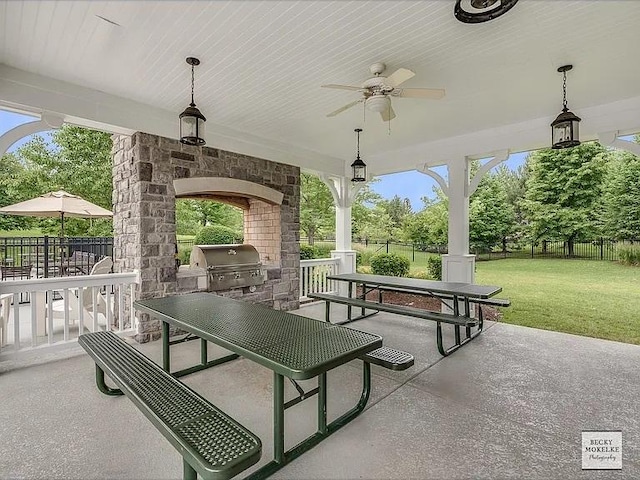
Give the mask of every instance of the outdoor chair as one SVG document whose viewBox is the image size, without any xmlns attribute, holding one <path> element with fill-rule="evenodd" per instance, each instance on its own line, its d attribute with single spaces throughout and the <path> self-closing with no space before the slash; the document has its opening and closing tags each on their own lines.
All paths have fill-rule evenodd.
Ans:
<svg viewBox="0 0 640 480">
<path fill-rule="evenodd" d="M 74 251 L 70 257 L 62 260 L 63 268 L 70 275 L 85 274 L 89 273 L 90 275 L 93 268 L 96 264 L 96 253 L 80 251 Z"/>
<path fill-rule="evenodd" d="M 108 308 L 111 313 L 111 318 L 115 318 L 116 304 L 116 299 L 113 295 L 109 306 L 104 293 L 98 290 L 96 293 L 96 303 L 94 312 L 93 292 L 93 288 L 87 287 L 82 289 L 82 295 L 81 302 L 83 314 L 83 327 L 93 332 L 94 320 L 94 315 L 96 325 L 100 314 L 106 321 Z M 70 324 L 75 324 L 80 317 L 78 309 L 78 289 L 69 289 L 69 295 L 68 302 Z M 93 265 L 89 275 L 107 274 L 111 272 L 113 264 L 111 257 L 105 257 Z M 60 318 L 64 319 L 64 299 L 65 291 L 58 291 L 62 297 L 62 301 L 52 307 L 53 319 Z M 45 323 L 48 314 L 45 302 L 43 302 L 45 313 L 44 312 Z"/>
<path fill-rule="evenodd" d="M 0 278 L 2 281 L 7 280 L 13 280 L 26 279 L 31 277 L 32 271 L 32 265 L 25 265 L 21 266 L 0 266 Z"/>
</svg>

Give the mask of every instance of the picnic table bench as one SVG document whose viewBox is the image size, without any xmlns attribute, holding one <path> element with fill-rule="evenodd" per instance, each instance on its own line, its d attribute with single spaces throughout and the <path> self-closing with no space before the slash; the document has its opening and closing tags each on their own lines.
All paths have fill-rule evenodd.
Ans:
<svg viewBox="0 0 640 480">
<path fill-rule="evenodd" d="M 203 479 L 220 480 L 229 479 L 258 462 L 261 455 L 261 440 L 235 420 L 165 371 L 152 361 L 112 332 L 100 331 L 79 336 L 79 343 L 96 363 L 96 382 L 100 391 L 108 395 L 127 395 L 183 457 L 183 476 L 185 480 L 196 480 L 198 473 Z M 105 372 L 119 388 L 108 387 L 105 382 Z"/>
<path fill-rule="evenodd" d="M 505 306 L 509 304 L 508 300 L 489 298 L 501 291 L 500 287 L 451 282 L 443 282 L 397 277 L 353 273 L 327 276 L 329 280 L 348 282 L 348 297 L 325 293 L 309 293 L 308 297 L 326 301 L 325 321 L 330 322 L 330 303 L 347 304 L 347 319 L 337 324 L 344 324 L 363 319 L 376 314 L 381 311 L 428 320 L 436 321 L 436 337 L 438 350 L 441 355 L 446 356 L 452 353 L 482 333 L 484 323 L 481 309 L 477 319 L 471 315 L 470 304 L 491 304 Z M 408 306 L 384 303 L 383 292 L 392 292 L 431 296 L 437 298 L 442 302 L 448 299 L 451 313 L 435 312 Z M 444 347 L 442 324 L 454 325 L 455 344 L 448 348 Z M 377 301 L 366 300 L 366 295 L 373 291 L 379 292 Z M 352 319 L 352 307 L 361 308 L 361 315 Z M 354 294 L 354 288 L 357 284 L 362 286 L 362 294 L 357 298 Z M 465 327 L 465 339 L 461 335 L 460 327 Z M 477 327 L 475 331 L 471 331 L 473 327 Z M 365 312 L 370 309 L 372 313 Z"/>
</svg>

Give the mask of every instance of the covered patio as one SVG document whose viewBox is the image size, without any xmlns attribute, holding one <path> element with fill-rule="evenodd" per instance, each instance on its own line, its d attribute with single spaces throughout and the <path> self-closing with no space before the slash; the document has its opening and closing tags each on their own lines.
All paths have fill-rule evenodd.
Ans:
<svg viewBox="0 0 640 480">
<path fill-rule="evenodd" d="M 572 64 L 567 80 L 568 107 L 580 118 L 580 141 L 593 140 L 638 153 L 638 145 L 618 137 L 640 132 L 640 68 L 635 61 L 640 4 L 630 2 L 520 1 L 503 14 L 481 23 L 462 23 L 454 17 L 455 2 L 235 2 L 186 3 L 108 2 L 91 3 L 5 2 L 0 5 L 4 14 L 5 45 L 0 61 L 0 105 L 40 117 L 0 137 L 0 153 L 24 135 L 60 126 L 64 122 L 100 129 L 127 136 L 140 131 L 162 147 L 178 136 L 178 115 L 189 99 L 190 69 L 184 59 L 195 55 L 201 61 L 195 72 L 195 104 L 208 119 L 202 136 L 207 148 L 183 146 L 171 164 L 183 169 L 195 153 L 217 159 L 217 151 L 241 156 L 241 164 L 250 164 L 252 159 L 274 161 L 316 173 L 331 187 L 336 208 L 336 248 L 332 255 L 340 261 L 341 271 L 353 271 L 355 255 L 351 247 L 351 206 L 358 187 L 352 184 L 351 164 L 355 155 L 353 128 L 362 128 L 361 151 L 368 168 L 367 177 L 415 169 L 436 179 L 449 201 L 448 255 L 443 257 L 444 280 L 474 282 L 474 257 L 468 252 L 469 199 L 484 174 L 514 153 L 551 146 L 551 124 L 563 107 L 563 78 L 557 69 Z M 390 96 L 395 118 L 363 100 L 362 85 L 371 85 L 373 73 L 405 80 Z M 125 179 L 148 174 L 146 151 L 142 151 L 132 172 L 114 167 L 115 190 L 156 194 L 165 189 L 156 177 L 130 185 Z M 117 194 L 114 198 L 115 224 L 133 205 Z M 497 9 L 502 2 L 463 2 L 463 8 L 477 11 Z M 432 94 L 403 93 L 404 87 L 444 90 L 444 97 Z M 480 159 L 483 167 L 470 179 L 470 160 Z M 163 169 L 167 164 L 167 149 L 151 162 Z M 115 259 L 116 268 L 132 268 L 117 259 L 126 255 L 122 246 Z M 174 231 L 167 230 L 167 243 L 175 243 Z M 170 263 L 171 250 L 156 260 Z M 171 214 L 172 186 L 165 208 Z M 334 84 L 350 86 L 345 89 L 320 88 Z M 127 142 L 117 148 L 128 155 Z M 337 114 L 340 106 L 354 106 Z M 203 175 L 190 170 L 190 177 Z"/>
<path fill-rule="evenodd" d="M 604 478 L 637 478 L 640 474 L 639 452 L 640 432 L 637 404 L 640 393 L 637 366 L 640 361 L 640 347 L 505 324 L 490 324 L 484 334 L 451 357 L 441 358 L 435 349 L 434 326 L 414 319 L 383 313 L 355 324 L 357 328 L 382 335 L 386 343 L 415 353 L 415 366 L 403 372 L 391 372 L 374 366 L 372 398 L 368 408 L 359 418 L 275 474 L 272 478 L 458 479 L 463 478 L 511 479 Z M 180 478 L 180 457 L 128 399 L 103 396 L 94 385 L 94 363 L 83 354 L 74 357 L 2 374 L 0 397 L 5 414 L 0 454 L 3 459 L 2 475 L 11 478 Z M 185 378 L 185 382 L 249 428 L 263 440 L 263 458 L 258 467 L 271 458 L 271 372 L 244 358 Z M 610 472 L 581 471 L 581 430 L 603 428 L 623 430 L 623 470 Z M 334 416 L 358 397 L 360 365 L 354 361 L 330 373 L 329 418 Z M 286 430 L 291 446 L 314 430 L 314 400 L 297 405 L 289 415 Z M 193 341 L 174 350 L 175 365 L 190 363 L 199 354 Z M 151 342 L 138 347 L 157 362 L 161 360 L 160 342 Z M 297 313 L 315 318 L 324 318 L 320 304 L 301 308 Z M 292 397 L 296 391 L 287 383 L 286 396 Z M 337 319 L 346 312 L 335 309 Z"/>
<path fill-rule="evenodd" d="M 175 197 L 218 193 L 210 182 L 230 179 L 254 182 L 284 195 L 277 201 L 251 203 L 257 195 L 244 195 L 243 202 L 254 210 L 245 219 L 245 233 L 260 221 L 269 223 L 268 239 L 255 235 L 261 255 L 272 263 L 271 306 L 322 320 L 323 305 L 299 306 L 299 171 L 317 173 L 331 189 L 336 209 L 336 246 L 332 254 L 338 272 L 354 272 L 356 256 L 351 244 L 351 206 L 359 185 L 352 182 L 351 164 L 355 155 L 354 128 L 364 128 L 360 146 L 370 180 L 376 175 L 415 170 L 436 179 L 449 201 L 448 255 L 443 256 L 443 280 L 474 283 L 475 257 L 469 254 L 469 199 L 484 174 L 514 153 L 551 146 L 551 122 L 562 109 L 562 78 L 557 68 L 573 64 L 568 80 L 569 106 L 581 119 L 579 137 L 640 154 L 638 145 L 619 138 L 640 131 L 640 64 L 635 60 L 640 39 L 640 2 L 521 1 L 502 16 L 479 24 L 463 24 L 453 17 L 455 1 L 253 2 L 1 2 L 0 108 L 31 114 L 35 119 L 0 136 L 0 154 L 22 137 L 69 123 L 114 133 L 114 275 L 131 275 L 120 294 L 119 328 L 144 342 L 159 338 L 160 322 L 133 318 L 132 300 L 179 293 L 175 263 Z M 414 354 L 417 365 L 401 373 L 374 368 L 372 398 L 366 411 L 356 420 L 275 474 L 273 478 L 533 478 L 603 478 L 608 472 L 581 471 L 582 430 L 623 430 L 623 467 L 614 477 L 640 478 L 639 346 L 496 323 L 461 351 L 443 359 L 437 354 L 433 323 L 383 313 L 352 325 L 382 336 L 385 344 Z M 32 341 L 29 366 L 0 357 L 0 399 L 4 412 L 0 476 L 23 478 L 180 478 L 181 458 L 128 399 L 104 397 L 94 386 L 94 364 L 72 341 L 58 357 L 41 348 L 35 335 L 36 315 L 30 315 Z M 184 382 L 256 433 L 264 443 L 262 464 L 271 457 L 271 372 L 244 358 L 185 378 Z M 389 123 L 363 104 L 328 118 L 327 114 L 360 98 L 359 86 L 369 77 L 368 67 L 378 62 L 386 63 L 386 75 L 405 67 L 416 73 L 402 87 L 445 89 L 442 100 L 393 97 L 395 117 Z M 204 147 L 179 144 L 178 115 L 188 103 L 191 72 L 184 59 L 195 55 L 202 61 L 195 73 L 195 102 L 207 119 Z M 353 362 L 330 372 L 329 416 L 357 397 L 358 365 Z M 286 427 L 290 446 L 314 429 L 296 414 L 315 408 L 312 401 L 293 408 Z M 176 348 L 175 361 L 187 364 L 197 354 L 194 342 Z M 160 363 L 162 345 L 153 341 L 135 346 Z M 326 84 L 352 85 L 352 92 L 320 88 Z M 469 164 L 480 159 L 481 168 L 472 178 Z M 84 279 L 83 288 L 102 286 Z M 46 282 L 32 290 L 54 288 Z M 266 301 L 259 292 L 249 300 Z"/>
</svg>

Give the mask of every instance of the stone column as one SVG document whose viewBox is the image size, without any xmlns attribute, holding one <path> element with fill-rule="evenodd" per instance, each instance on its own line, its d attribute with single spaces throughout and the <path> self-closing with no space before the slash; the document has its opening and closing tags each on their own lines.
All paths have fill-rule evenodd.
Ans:
<svg viewBox="0 0 640 480">
<path fill-rule="evenodd" d="M 216 293 L 254 303 L 261 303 L 277 309 L 291 310 L 299 307 L 299 168 L 209 147 L 198 147 L 183 145 L 176 140 L 138 132 L 130 137 L 115 136 L 113 149 L 115 265 L 115 271 L 140 270 L 141 284 L 137 287 L 136 298 L 141 299 L 183 293 L 199 289 L 195 278 L 178 287 L 175 262 L 176 235 L 174 179 L 232 178 L 266 186 L 283 194 L 282 203 L 277 207 L 253 200 L 249 195 L 245 200 L 247 227 L 260 227 L 249 240 L 256 240 L 259 252 L 268 268 L 266 282 L 256 288 L 245 287 L 226 290 Z M 160 338 L 160 322 L 141 313 L 136 340 L 143 342 Z M 224 202 L 225 194 L 216 190 L 216 195 L 204 197 L 218 197 Z"/>
<path fill-rule="evenodd" d="M 176 290 L 175 246 L 176 242 L 175 217 L 175 199 L 172 184 L 173 174 L 171 165 L 159 147 L 160 137 L 137 132 L 130 137 L 120 136 L 115 138 L 113 171 L 114 243 L 115 271 L 131 271 L 135 269 L 140 270 L 141 282 L 137 290 L 137 298 L 141 299 L 173 294 Z M 160 321 L 151 319 L 143 313 L 139 318 L 137 341 L 142 342 L 158 339 L 160 335 Z"/>
</svg>

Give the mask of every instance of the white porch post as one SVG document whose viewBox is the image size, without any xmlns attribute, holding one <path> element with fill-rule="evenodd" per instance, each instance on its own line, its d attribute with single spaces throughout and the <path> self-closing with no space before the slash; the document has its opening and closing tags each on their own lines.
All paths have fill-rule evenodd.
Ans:
<svg viewBox="0 0 640 480">
<path fill-rule="evenodd" d="M 348 178 L 343 176 L 339 177 L 335 176 L 322 175 L 321 178 L 329 188 L 333 196 L 336 212 L 336 249 L 331 251 L 331 257 L 336 258 L 340 260 L 340 273 L 354 273 L 356 270 L 356 251 L 352 249 L 352 228 L 351 207 L 358 191 L 362 185 L 361 183 L 355 184 Z M 340 295 L 346 295 L 346 287 L 345 282 L 339 282 Z"/>
<path fill-rule="evenodd" d="M 500 150 L 486 155 L 470 157 L 464 157 L 463 161 L 451 160 L 447 163 L 448 175 L 448 181 L 441 176 L 427 165 L 422 166 L 418 171 L 428 175 L 436 180 L 449 201 L 448 222 L 448 254 L 442 255 L 442 277 L 444 281 L 455 282 L 474 283 L 475 273 L 475 255 L 469 254 L 469 205 L 470 197 L 477 188 L 481 179 L 489 170 L 509 158 L 509 150 Z M 469 169 L 471 159 L 486 158 L 493 157 L 481 165 L 471 180 Z"/>
<path fill-rule="evenodd" d="M 448 224 L 448 254 L 442 255 L 442 277 L 444 281 L 474 283 L 475 261 L 475 255 L 469 255 L 469 160 L 465 156 L 464 161 L 451 161 L 447 164 L 448 172 L 448 195 L 449 201 Z"/>
</svg>

